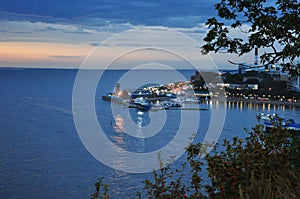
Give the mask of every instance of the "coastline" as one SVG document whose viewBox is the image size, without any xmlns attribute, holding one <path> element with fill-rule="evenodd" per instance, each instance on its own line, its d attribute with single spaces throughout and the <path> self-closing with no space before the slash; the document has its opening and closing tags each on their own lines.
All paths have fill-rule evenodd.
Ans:
<svg viewBox="0 0 300 199">
<path fill-rule="evenodd" d="M 226 100 L 227 102 L 236 103 L 241 103 L 241 102 L 246 104 L 250 104 L 261 105 L 265 105 L 286 106 L 300 108 L 300 102 L 298 102 L 278 101 L 271 100 L 265 101 L 254 99 L 249 99 L 231 98 L 227 98 Z"/>
</svg>

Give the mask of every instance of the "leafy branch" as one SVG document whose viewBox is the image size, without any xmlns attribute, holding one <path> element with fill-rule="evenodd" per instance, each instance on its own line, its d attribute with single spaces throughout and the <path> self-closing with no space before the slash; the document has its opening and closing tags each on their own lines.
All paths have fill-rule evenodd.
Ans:
<svg viewBox="0 0 300 199">
<path fill-rule="evenodd" d="M 273 64 L 278 64 L 282 65 L 284 71 L 289 71 L 292 75 L 299 74 L 300 63 L 297 62 L 300 56 L 300 3 L 296 0 L 276 0 L 273 4 L 268 1 L 264 0 L 221 0 L 221 2 L 214 5 L 218 13 L 218 17 L 212 17 L 207 20 L 206 24 L 210 30 L 208 32 L 204 40 L 206 44 L 202 46 L 202 53 L 215 52 L 221 52 L 234 53 L 240 56 L 250 52 L 253 48 L 264 48 L 264 51 L 260 57 L 262 64 L 266 65 Z M 233 29 L 237 29 L 247 34 L 247 39 L 243 39 L 239 37 L 230 38 L 230 35 Z M 249 27 L 247 31 L 241 29 L 243 25 L 248 25 Z"/>
</svg>

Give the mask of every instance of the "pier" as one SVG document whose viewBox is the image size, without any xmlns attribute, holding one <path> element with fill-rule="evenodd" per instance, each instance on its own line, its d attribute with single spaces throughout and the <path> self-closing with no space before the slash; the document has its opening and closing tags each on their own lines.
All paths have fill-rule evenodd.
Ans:
<svg viewBox="0 0 300 199">
<path fill-rule="evenodd" d="M 172 106 L 167 107 L 162 105 L 153 103 L 154 102 L 163 102 L 171 99 L 167 97 L 161 97 L 163 98 L 157 97 L 152 98 L 146 99 L 153 104 L 150 110 L 150 111 L 169 110 L 193 110 L 198 111 L 202 110 L 202 111 L 206 110 L 210 110 L 208 108 L 192 107 L 182 107 L 184 106 L 176 107 L 170 107 Z M 128 99 L 123 98 L 119 97 L 114 94 L 107 94 L 102 96 L 102 100 L 112 102 L 117 103 L 129 108 L 139 108 L 138 105 L 137 105 L 133 103 Z M 194 104 L 199 104 L 195 102 Z M 190 102 L 189 104 L 191 104 Z"/>
</svg>

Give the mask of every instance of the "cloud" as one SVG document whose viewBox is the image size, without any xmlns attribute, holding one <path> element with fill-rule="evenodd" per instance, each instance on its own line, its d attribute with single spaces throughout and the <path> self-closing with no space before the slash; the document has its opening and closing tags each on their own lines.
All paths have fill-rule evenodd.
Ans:
<svg viewBox="0 0 300 199">
<path fill-rule="evenodd" d="M 38 29 L 34 29 L 34 31 L 41 32 L 55 31 L 59 31 L 63 32 L 65 31 L 61 28 L 57 28 L 50 26 L 46 26 L 46 27 Z"/>
<path fill-rule="evenodd" d="M 214 4 L 217 0 L 210 0 L 203 2 L 203 0 L 196 0 L 174 1 L 168 0 L 152 2 L 144 0 L 130 0 L 126 1 L 118 0 L 96 0 L 46 0 L 42 1 L 30 0 L 25 1 L 23 0 L 2 0 L 0 3 L 0 12 L 1 19 L 16 20 L 28 20 L 33 22 L 62 23 L 77 23 L 77 21 L 86 21 L 85 25 L 102 26 L 106 26 L 109 24 L 120 24 L 129 23 L 135 25 L 155 26 L 178 27 L 193 27 L 197 24 L 204 21 L 206 17 L 214 14 Z"/>
<path fill-rule="evenodd" d="M 122 1 L 120 0 L 46 0 L 42 1 L 32 0 L 0 0 L 0 42 L 14 42 L 33 43 L 36 45 L 43 43 L 47 43 L 55 45 L 60 44 L 71 44 L 71 48 L 94 47 L 99 45 L 105 49 L 122 48 L 129 46 L 138 48 L 141 47 L 156 46 L 150 41 L 154 40 L 149 33 L 147 41 L 139 40 L 144 35 L 134 35 L 135 40 L 129 40 L 125 37 L 115 41 L 110 40 L 114 35 L 130 29 L 148 27 L 159 30 L 163 28 L 167 28 L 181 32 L 191 37 L 201 43 L 206 32 L 207 28 L 203 25 L 207 18 L 215 15 L 214 5 L 218 0 L 194 0 L 176 1 L 172 0 L 157 1 L 135 0 Z M 46 58 L 55 58 L 55 61 L 67 62 L 82 57 L 76 55 L 84 53 L 65 54 L 60 52 L 54 51 L 54 53 L 48 54 Z M 167 47 L 174 47 L 183 48 L 183 46 L 178 46 L 178 39 L 167 36 L 159 42 L 159 45 L 163 45 Z M 62 45 L 63 52 L 68 52 Z"/>
<path fill-rule="evenodd" d="M 96 33 L 96 34 L 99 32 L 95 31 L 82 28 L 77 28 L 76 30 L 70 31 L 65 31 L 64 33 L 79 34 L 91 34 Z"/>
<path fill-rule="evenodd" d="M 38 42 L 61 43 L 84 43 L 97 42 L 101 39 L 106 38 L 108 33 L 99 34 L 101 30 L 95 30 L 88 27 L 79 26 L 68 24 L 58 24 L 42 22 L 18 21 L 5 21 L 0 21 L 1 26 L 0 37 L 0 42 Z"/>
<path fill-rule="evenodd" d="M 91 43 L 88 45 L 95 47 L 99 45 L 101 43 Z"/>
<path fill-rule="evenodd" d="M 92 30 L 80 27 L 69 27 L 65 25 L 66 26 L 61 26 L 49 24 L 44 24 L 48 26 L 46 26 L 42 28 L 38 29 L 34 29 L 33 31 L 42 32 L 49 32 L 56 31 L 64 33 L 79 34 L 93 34 L 93 33 L 97 34 L 99 32 L 95 30 Z"/>
<path fill-rule="evenodd" d="M 55 56 L 50 56 L 51 58 L 66 59 L 73 59 L 78 58 L 82 58 L 85 56 L 73 56 L 59 55 L 53 55 Z"/>
<path fill-rule="evenodd" d="M 207 28 L 203 25 L 205 24 L 198 24 L 198 26 L 197 27 L 189 28 L 173 28 L 177 31 L 184 33 L 193 33 L 206 34 L 207 32 Z"/>
</svg>

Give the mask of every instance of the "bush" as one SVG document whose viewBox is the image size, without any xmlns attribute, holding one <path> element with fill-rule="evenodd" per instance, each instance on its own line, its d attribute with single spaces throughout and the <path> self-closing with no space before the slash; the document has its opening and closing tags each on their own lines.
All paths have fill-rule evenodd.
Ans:
<svg viewBox="0 0 300 199">
<path fill-rule="evenodd" d="M 294 143 L 293 138 L 297 135 L 294 131 L 290 131 L 281 127 L 272 129 L 270 133 L 265 133 L 262 126 L 256 126 L 246 139 L 245 145 L 242 140 L 235 137 L 231 143 L 225 140 L 223 145 L 227 150 L 219 152 L 215 150 L 212 155 L 208 154 L 205 158 L 208 163 L 208 171 L 212 184 L 206 186 L 209 198 L 296 198 L 300 194 L 299 189 L 299 174 L 298 169 L 295 165 L 295 155 L 298 155 L 299 145 Z"/>
<path fill-rule="evenodd" d="M 146 194 L 143 194 L 148 198 L 176 199 L 189 198 L 193 199 L 210 198 L 240 198 L 244 199 L 253 198 L 297 198 L 300 194 L 300 174 L 299 170 L 300 162 L 300 137 L 299 132 L 280 127 L 271 129 L 269 133 L 264 132 L 262 125 L 258 125 L 248 132 L 249 136 L 243 140 L 235 137 L 230 141 L 225 140 L 221 146 L 217 144 L 214 146 L 212 152 L 202 158 L 206 148 L 212 146 L 208 144 L 191 144 L 187 149 L 187 161 L 183 163 L 180 169 L 172 169 L 169 165 L 161 166 L 161 169 L 153 172 L 154 180 L 144 180 Z M 210 182 L 204 185 L 202 168 L 205 164 Z M 183 183 L 183 177 L 188 177 L 190 183 Z M 142 194 L 138 192 L 137 196 L 140 198 Z M 185 171 L 189 168 L 189 174 Z M 95 192 L 99 194 L 99 189 Z"/>
</svg>

